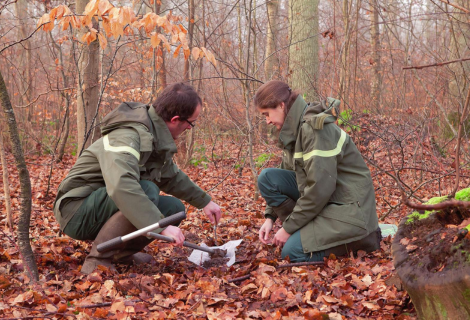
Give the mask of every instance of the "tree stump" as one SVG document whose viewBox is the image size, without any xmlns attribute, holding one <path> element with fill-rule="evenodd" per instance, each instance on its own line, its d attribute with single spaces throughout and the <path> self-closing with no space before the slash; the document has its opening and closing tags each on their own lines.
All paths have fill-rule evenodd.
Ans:
<svg viewBox="0 0 470 320">
<path fill-rule="evenodd" d="M 411 299 L 417 312 L 419 319 L 424 319 L 428 320 L 437 319 L 450 319 L 455 320 L 462 319 L 470 319 L 470 261 L 453 266 L 452 268 L 436 272 L 429 271 L 428 263 L 432 263 L 432 259 L 424 257 L 417 263 L 415 259 L 411 259 L 410 251 L 413 250 L 400 243 L 400 240 L 410 236 L 409 230 L 405 230 L 405 224 L 407 219 L 405 218 L 400 224 L 396 235 L 392 244 L 392 254 L 396 271 Z M 437 250 L 439 246 L 434 244 L 433 250 Z M 416 250 L 422 250 L 419 246 Z"/>
</svg>

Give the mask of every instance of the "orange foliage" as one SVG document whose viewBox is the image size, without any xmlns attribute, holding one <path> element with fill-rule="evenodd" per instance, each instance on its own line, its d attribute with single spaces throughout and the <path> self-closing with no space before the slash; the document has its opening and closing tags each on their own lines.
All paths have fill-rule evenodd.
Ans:
<svg viewBox="0 0 470 320">
<path fill-rule="evenodd" d="M 44 14 L 38 21 L 37 26 L 42 28 L 42 30 L 47 32 L 53 30 L 55 20 L 62 26 L 62 30 L 67 30 L 70 26 L 75 29 L 87 28 L 88 30 L 81 40 L 89 45 L 92 42 L 98 39 L 101 47 L 106 48 L 108 42 L 106 38 L 111 37 L 117 38 L 126 34 L 133 34 L 132 28 L 143 30 L 150 38 L 152 47 L 155 48 L 161 43 L 170 53 L 172 44 L 177 46 L 173 56 L 178 57 L 182 47 L 185 61 L 191 56 L 191 50 L 188 45 L 187 32 L 186 28 L 179 22 L 181 18 L 170 13 L 165 16 L 160 16 L 154 13 L 148 13 L 139 19 L 136 16 L 132 8 L 124 6 L 122 7 L 117 7 L 113 5 L 107 0 L 92 0 L 87 4 L 82 17 L 77 17 L 66 5 L 60 5 L 54 8 L 48 13 Z M 200 49 L 194 46 L 192 56 L 194 60 L 204 57 L 216 66 L 217 62 L 213 54 L 205 48 Z M 93 28 L 92 19 L 101 19 L 104 31 L 104 33 Z M 155 31 L 157 27 L 162 29 L 166 35 Z M 167 40 L 168 35 L 172 41 Z"/>
</svg>

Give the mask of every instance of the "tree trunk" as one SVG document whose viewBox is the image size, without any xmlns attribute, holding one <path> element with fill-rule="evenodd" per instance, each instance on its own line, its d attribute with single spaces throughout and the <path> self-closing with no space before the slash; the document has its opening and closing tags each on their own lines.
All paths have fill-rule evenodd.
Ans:
<svg viewBox="0 0 470 320">
<path fill-rule="evenodd" d="M 319 0 L 290 0 L 289 5 L 290 31 L 289 64 L 289 71 L 292 72 L 292 77 L 290 82 L 292 89 L 298 90 L 305 95 L 307 101 L 316 101 L 318 97 L 316 82 L 318 71 L 318 45 L 319 23 L 318 8 Z"/>
<path fill-rule="evenodd" d="M 279 0 L 270 0 L 266 2 L 267 10 L 267 31 L 266 40 L 265 63 L 265 79 L 268 80 L 279 78 L 279 60 L 276 47 L 278 36 L 278 31 L 279 25 L 278 21 L 279 17 Z"/>
<path fill-rule="evenodd" d="M 193 152 L 195 135 L 195 130 L 191 129 L 185 136 L 185 148 L 183 164 L 183 169 L 189 165 Z M 187 36 L 188 36 L 189 47 L 192 48 L 193 39 L 194 33 L 194 23 L 195 15 L 194 0 L 188 0 L 188 14 L 189 18 L 188 25 L 188 32 Z M 191 56 L 185 61 L 184 68 L 184 81 L 188 83 L 192 82 L 191 66 L 190 65 Z"/>
<path fill-rule="evenodd" d="M 379 109 L 380 105 L 380 100 L 381 96 L 380 91 L 381 83 L 380 74 L 381 70 L 380 57 L 380 50 L 379 27 L 379 18 L 378 11 L 379 9 L 376 2 L 374 1 L 370 3 L 371 19 L 371 27 L 370 31 L 371 35 L 371 58 L 370 62 L 372 65 L 371 90 L 371 106 L 377 110 Z"/>
<path fill-rule="evenodd" d="M 155 61 L 154 68 L 154 77 L 156 83 L 154 89 L 154 96 L 156 97 L 158 92 L 166 88 L 167 83 L 166 78 L 165 55 L 165 49 L 162 42 L 154 50 L 155 55 L 154 56 Z M 155 1 L 154 9 L 156 14 L 160 14 L 163 10 L 163 1 Z M 161 27 L 157 27 L 157 32 L 161 32 Z"/>
<path fill-rule="evenodd" d="M 98 114 L 99 84 L 99 43 L 96 39 L 88 45 L 84 44 L 78 45 L 81 51 L 78 64 L 79 78 L 77 92 L 77 110 L 78 150 L 78 155 L 100 137 L 97 115 Z M 83 13 L 89 0 L 77 0 L 76 5 L 77 13 Z M 81 41 L 82 36 L 87 32 L 87 28 L 82 28 L 78 34 L 79 41 Z M 98 25 L 94 19 L 93 27 L 98 30 Z"/>
<path fill-rule="evenodd" d="M 341 64 L 339 84 L 339 88 L 338 92 L 339 94 L 339 98 L 343 101 L 342 105 L 345 109 L 349 103 L 348 95 L 349 85 L 349 65 L 348 61 L 349 57 L 350 41 L 350 26 L 349 7 L 348 0 L 343 0 L 343 13 L 344 35 L 344 39 L 343 46 L 341 54 Z"/>
<path fill-rule="evenodd" d="M 24 266 L 31 280 L 35 281 L 39 280 L 38 270 L 33 252 L 30 244 L 29 235 L 30 221 L 32 200 L 31 199 L 31 184 L 28 169 L 27 169 L 17 127 L 16 119 L 14 114 L 9 96 L 2 74 L 0 73 L 0 99 L 8 124 L 8 129 L 14 157 L 17 169 L 19 173 L 20 187 L 20 203 L 21 205 L 18 226 L 17 240 L 19 249 L 23 260 Z"/>
<path fill-rule="evenodd" d="M 29 39 L 22 42 L 23 50 L 21 50 L 20 59 L 20 71 L 22 75 L 20 82 L 20 104 L 28 104 L 31 100 L 32 83 L 31 60 L 31 45 Z M 27 28 L 28 24 L 28 1 L 24 0 L 17 0 L 15 4 L 16 13 L 18 17 L 19 23 L 19 39 L 26 39 L 29 35 Z M 31 107 L 28 107 L 28 120 L 31 120 Z"/>
<path fill-rule="evenodd" d="M 254 138 L 253 126 L 251 117 L 250 112 L 250 105 L 251 100 L 249 94 L 250 96 L 250 83 L 247 79 L 242 82 L 244 86 L 246 118 L 248 130 L 249 144 L 249 149 L 250 167 L 252 172 L 255 188 L 253 199 L 256 201 L 259 196 L 259 192 L 257 180 L 258 175 L 255 167 L 253 150 Z M 252 4 L 253 6 L 252 0 L 250 0 L 249 5 L 249 11 L 247 32 L 248 32 L 246 61 L 245 68 L 245 72 L 249 75 L 250 57 L 250 47 L 252 27 Z"/>
<path fill-rule="evenodd" d="M 449 21 L 450 25 L 450 60 L 456 60 L 461 59 L 467 56 L 468 48 L 468 36 L 470 29 L 467 23 L 462 21 L 459 17 L 461 10 L 454 8 L 448 6 L 449 9 L 457 13 L 457 15 L 450 13 Z M 449 91 L 452 97 L 456 99 L 460 105 L 463 105 L 465 101 L 465 94 L 467 86 L 467 76 L 470 70 L 470 65 L 469 61 L 465 61 L 449 65 L 449 67 L 453 74 L 453 78 L 449 82 Z M 456 4 L 468 8 L 469 2 L 468 0 L 456 0 Z"/>
<path fill-rule="evenodd" d="M 65 96 L 66 108 L 66 112 L 64 117 L 64 121 L 65 121 L 63 130 L 57 154 L 56 162 L 61 162 L 63 158 L 64 152 L 65 154 L 65 149 L 69 134 L 70 128 L 70 97 L 68 93 L 66 93 Z"/>
<path fill-rule="evenodd" d="M 428 256 L 422 259 L 423 266 L 417 266 L 411 263 L 406 247 L 399 242 L 408 236 L 408 232 L 405 231 L 405 224 L 408 218 L 404 218 L 399 226 L 397 234 L 395 235 L 392 246 L 392 254 L 396 271 L 411 299 L 416 310 L 419 319 L 434 320 L 443 320 L 470 319 L 470 265 L 465 265 L 457 266 L 452 270 L 445 270 L 435 273 L 423 271 L 430 259 Z"/>
<path fill-rule="evenodd" d="M 33 131 L 33 124 L 36 120 L 33 116 L 33 105 L 29 105 L 32 98 L 32 91 L 33 87 L 32 80 L 32 68 L 31 57 L 32 53 L 30 40 L 29 39 L 22 42 L 23 50 L 20 50 L 19 63 L 19 69 L 20 77 L 18 85 L 19 87 L 19 99 L 18 101 L 20 105 L 28 105 L 26 108 L 21 108 L 18 114 L 22 120 L 23 118 L 22 124 L 27 135 L 31 134 Z M 18 34 L 19 39 L 25 39 L 29 36 L 28 29 L 29 24 L 28 17 L 28 0 L 17 0 L 15 3 L 15 8 L 19 23 Z M 31 147 L 28 140 L 24 139 L 23 143 L 24 143 L 25 151 Z"/>
<path fill-rule="evenodd" d="M 66 144 L 68 139 L 70 126 L 70 104 L 71 98 L 70 93 L 66 92 L 61 94 L 66 103 L 65 110 L 64 121 L 62 126 L 60 127 L 61 131 L 61 136 L 59 137 L 60 141 L 57 153 L 56 162 L 61 162 L 65 151 Z M 61 46 L 56 43 L 51 33 L 49 33 L 52 45 L 57 49 L 57 53 L 59 57 L 59 61 L 60 71 L 64 88 L 68 87 L 69 83 L 68 79 L 65 73 L 65 68 L 63 58 L 63 54 Z"/>
<path fill-rule="evenodd" d="M 194 18 L 195 11 L 194 4 L 194 0 L 189 0 L 188 3 L 188 14 L 189 18 L 188 25 L 188 34 L 187 32 L 189 48 L 192 48 L 194 29 L 194 22 L 195 16 Z M 190 82 L 191 74 L 191 69 L 190 65 L 191 55 L 186 61 L 185 59 L 184 68 L 184 81 L 189 83 Z"/>
<path fill-rule="evenodd" d="M 11 204 L 9 180 L 8 170 L 6 158 L 4 150 L 3 140 L 3 136 L 0 132 L 0 154 L 1 162 L 3 170 L 3 181 L 5 200 L 5 208 L 8 227 L 12 230 L 13 230 L 13 222 L 11 208 Z"/>
</svg>

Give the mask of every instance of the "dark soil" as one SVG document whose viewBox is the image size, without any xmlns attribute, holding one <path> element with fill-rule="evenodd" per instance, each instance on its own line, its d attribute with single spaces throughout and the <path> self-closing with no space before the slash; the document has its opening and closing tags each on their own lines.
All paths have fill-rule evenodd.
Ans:
<svg viewBox="0 0 470 320">
<path fill-rule="evenodd" d="M 229 258 L 220 257 L 218 258 L 212 258 L 209 260 L 205 261 L 202 265 L 204 268 L 219 267 L 225 265 L 229 260 Z"/>
<path fill-rule="evenodd" d="M 410 240 L 409 243 L 402 243 L 407 249 L 411 265 L 418 269 L 424 269 L 432 273 L 453 270 L 461 266 L 470 264 L 470 243 L 469 236 L 465 237 L 465 232 L 461 232 L 461 228 L 456 227 L 465 219 L 470 216 L 470 211 L 461 211 L 455 208 L 451 208 L 444 211 L 433 214 L 427 219 L 419 220 L 406 225 L 404 230 L 407 238 L 403 240 Z"/>
<path fill-rule="evenodd" d="M 219 249 L 214 249 L 214 252 L 210 254 L 211 259 L 218 258 L 224 258 L 227 254 L 227 250 Z"/>
<path fill-rule="evenodd" d="M 199 236 L 195 234 L 190 232 L 187 232 L 183 235 L 185 235 L 185 241 L 198 244 L 201 240 Z"/>
</svg>

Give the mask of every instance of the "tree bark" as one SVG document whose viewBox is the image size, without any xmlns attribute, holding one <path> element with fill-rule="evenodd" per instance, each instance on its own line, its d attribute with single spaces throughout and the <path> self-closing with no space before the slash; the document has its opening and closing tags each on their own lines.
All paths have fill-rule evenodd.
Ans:
<svg viewBox="0 0 470 320">
<path fill-rule="evenodd" d="M 29 39 L 22 42 L 23 50 L 21 50 L 20 59 L 20 70 L 22 74 L 20 85 L 20 104 L 28 104 L 31 100 L 32 83 L 31 58 L 31 44 Z M 15 7 L 19 22 L 19 39 L 26 39 L 29 35 L 27 28 L 28 24 L 28 1 L 24 0 L 17 0 L 15 3 Z M 28 107 L 28 120 L 31 120 L 31 107 Z"/>
<path fill-rule="evenodd" d="M 266 2 L 267 12 L 267 31 L 266 40 L 265 63 L 265 79 L 270 80 L 275 78 L 279 78 L 279 60 L 278 55 L 276 52 L 276 47 L 278 36 L 278 31 L 279 25 L 278 21 L 279 17 L 279 0 L 270 0 Z"/>
<path fill-rule="evenodd" d="M 189 48 L 192 48 L 193 43 L 194 31 L 194 25 L 195 13 L 194 0 L 188 0 L 188 14 L 189 18 L 188 25 L 188 38 Z M 189 133 L 186 134 L 185 158 L 183 164 L 184 168 L 188 166 L 192 157 L 193 151 L 194 149 L 195 131 L 194 129 L 191 129 Z M 184 70 L 184 78 L 185 82 L 192 83 L 192 75 L 190 62 L 191 56 L 185 61 Z M 205 30 L 204 26 L 202 30 Z M 203 39 L 205 36 L 203 33 Z M 204 6 L 204 3 L 201 4 Z"/>
<path fill-rule="evenodd" d="M 164 89 L 167 85 L 167 74 L 165 62 L 165 57 L 166 53 L 162 43 L 154 50 L 155 54 L 155 61 L 156 61 L 154 70 L 155 74 L 155 78 L 157 79 L 158 85 L 155 86 L 154 97 L 159 92 Z M 155 1 L 155 13 L 160 14 L 162 10 L 163 3 L 160 1 Z M 161 27 L 157 27 L 157 32 L 161 32 Z"/>
<path fill-rule="evenodd" d="M 344 39 L 343 46 L 341 54 L 341 64 L 339 84 L 339 98 L 343 101 L 342 105 L 344 109 L 349 103 L 348 95 L 349 87 L 349 65 L 348 61 L 349 57 L 350 41 L 350 26 L 349 7 L 348 0 L 343 0 L 343 15 L 344 35 Z"/>
<path fill-rule="evenodd" d="M 6 213 L 7 223 L 11 231 L 12 229 L 13 231 L 13 222 L 11 208 L 11 204 L 9 180 L 8 170 L 6 158 L 4 148 L 3 140 L 3 136 L 4 135 L 0 134 L 0 155 L 2 167 L 4 192 L 5 200 L 5 209 Z"/>
<path fill-rule="evenodd" d="M 371 19 L 371 26 L 370 30 L 371 38 L 371 58 L 370 62 L 372 65 L 371 90 L 371 106 L 377 110 L 379 109 L 381 96 L 380 91 L 381 83 L 380 72 L 381 74 L 380 53 L 379 24 L 379 18 L 378 11 L 379 9 L 376 2 L 374 1 L 370 3 Z"/>
<path fill-rule="evenodd" d="M 460 18 L 455 18 L 459 15 L 454 16 L 451 11 L 449 15 L 450 31 L 450 60 L 457 60 L 466 57 L 468 50 L 468 36 L 470 29 L 466 22 L 462 22 Z M 449 90 L 452 97 L 458 100 L 459 104 L 463 105 L 465 101 L 465 93 L 467 89 L 467 76 L 470 69 L 470 62 L 466 61 L 461 61 L 460 63 L 452 64 L 449 67 L 453 74 L 453 78 L 449 82 Z M 456 3 L 461 6 L 468 7 L 468 0 L 457 0 Z M 453 9 L 455 11 L 460 14 L 460 9 Z"/>
<path fill-rule="evenodd" d="M 248 79 L 243 81 L 244 90 L 245 98 L 245 104 L 246 118 L 248 130 L 249 146 L 248 144 L 249 150 L 250 167 L 252 172 L 255 188 L 253 199 L 256 201 L 259 196 L 259 192 L 257 180 L 258 175 L 256 171 L 254 160 L 253 148 L 254 140 L 254 136 L 252 120 L 250 113 L 250 83 Z M 250 0 L 249 5 L 249 11 L 247 33 L 248 31 L 246 61 L 245 68 L 245 72 L 249 75 L 250 57 L 250 47 L 252 27 L 252 15 L 253 7 L 252 9 L 253 2 Z"/>
<path fill-rule="evenodd" d="M 318 39 L 319 29 L 318 8 L 319 0 L 290 0 L 289 5 L 290 31 L 289 64 L 289 71 L 293 74 L 290 82 L 292 89 L 298 90 L 305 95 L 307 101 L 314 101 L 318 99 L 317 87 L 316 85 L 319 61 L 318 58 Z"/>
<path fill-rule="evenodd" d="M 8 129 L 14 157 L 17 169 L 19 173 L 20 187 L 20 205 L 21 203 L 18 225 L 17 237 L 18 247 L 23 260 L 25 270 L 30 278 L 34 281 L 39 280 L 38 270 L 33 252 L 30 243 L 29 234 L 31 210 L 32 201 L 31 198 L 31 184 L 28 170 L 26 165 L 17 127 L 16 119 L 12 107 L 10 98 L 1 72 L 0 73 L 0 99 L 8 124 Z"/>
<path fill-rule="evenodd" d="M 470 282 L 470 266 L 465 262 L 451 270 L 445 270 L 435 273 L 427 272 L 426 268 L 426 264 L 432 260 L 427 256 L 422 259 L 422 266 L 416 266 L 416 262 L 412 262 L 405 246 L 400 243 L 400 240 L 407 237 L 408 233 L 405 228 L 406 218 L 400 223 L 392 244 L 392 254 L 396 271 L 412 301 L 417 313 L 419 319 L 436 320 L 470 319 L 470 306 L 469 302 Z"/>
<path fill-rule="evenodd" d="M 189 0 L 188 3 L 188 34 L 187 32 L 189 48 L 192 48 L 194 29 L 194 18 L 195 20 L 194 14 L 195 16 L 194 0 Z M 190 65 L 191 55 L 186 61 L 185 59 L 184 68 L 184 81 L 189 83 L 190 82 L 191 74 L 191 70 Z"/>
<path fill-rule="evenodd" d="M 61 127 L 62 131 L 61 132 L 61 136 L 59 137 L 60 141 L 57 153 L 56 162 L 61 162 L 65 151 L 66 144 L 68 139 L 70 127 L 70 105 L 71 97 L 69 93 L 65 92 L 66 93 L 61 92 L 61 95 L 65 101 L 65 112 L 63 125 Z M 65 67 L 63 59 L 63 54 L 61 46 L 56 43 L 51 33 L 49 33 L 52 45 L 57 49 L 57 53 L 59 57 L 60 72 L 64 88 L 68 88 L 69 83 L 67 77 L 65 73 Z"/>
<path fill-rule="evenodd" d="M 79 74 L 77 93 L 77 110 L 78 150 L 77 155 L 78 155 L 100 137 L 97 115 L 98 110 L 99 88 L 99 42 L 96 40 L 88 44 L 78 44 L 81 51 L 78 64 Z M 77 0 L 76 4 L 77 12 L 82 14 L 89 0 Z M 81 41 L 82 36 L 87 32 L 87 28 L 82 28 L 78 34 L 78 40 Z M 98 30 L 98 25 L 94 19 L 93 27 Z"/>
</svg>

